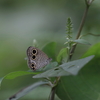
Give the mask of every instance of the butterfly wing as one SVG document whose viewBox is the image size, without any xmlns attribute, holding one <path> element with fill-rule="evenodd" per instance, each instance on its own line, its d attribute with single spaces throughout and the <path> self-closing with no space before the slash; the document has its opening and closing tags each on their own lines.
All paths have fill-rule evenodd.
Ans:
<svg viewBox="0 0 100 100">
<path fill-rule="evenodd" d="M 27 50 L 28 64 L 29 68 L 32 68 L 30 69 L 35 70 L 45 66 L 52 60 L 49 58 L 48 57 L 45 53 L 37 48 L 30 46 Z"/>
</svg>

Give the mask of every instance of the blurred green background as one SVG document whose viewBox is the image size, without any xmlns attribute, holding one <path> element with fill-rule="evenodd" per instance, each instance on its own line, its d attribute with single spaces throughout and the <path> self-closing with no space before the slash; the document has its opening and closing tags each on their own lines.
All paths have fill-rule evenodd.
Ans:
<svg viewBox="0 0 100 100">
<path fill-rule="evenodd" d="M 77 33 L 81 19 L 85 9 L 85 4 L 84 0 L 0 0 L 0 77 L 2 77 L 7 74 L 14 71 L 24 71 L 28 70 L 27 64 L 25 59 L 26 57 L 26 52 L 27 48 L 31 45 L 33 45 L 33 39 L 35 39 L 38 41 L 38 45 L 40 49 L 46 44 L 49 42 L 53 41 L 57 42 L 57 52 L 59 52 L 60 48 L 64 47 L 64 42 L 67 40 L 65 39 L 66 33 L 66 22 L 68 17 L 71 17 L 73 24 L 73 35 L 75 39 L 75 37 Z M 0 92 L 0 100 L 4 100 L 6 99 L 15 93 L 19 90 L 31 84 L 36 81 L 38 80 L 36 79 L 32 79 L 32 75 L 27 76 L 19 77 L 13 80 L 5 80 L 2 82 L 2 86 Z M 100 34 L 100 8 L 99 4 L 100 2 L 99 0 L 95 0 L 91 6 L 83 29 L 82 34 L 86 34 L 86 33 L 90 32 L 94 34 Z M 46 86 L 47 87 L 40 87 L 36 89 L 27 95 L 20 99 L 21 100 L 47 100 L 48 96 L 49 96 L 50 88 Z M 82 45 L 78 45 L 75 52 L 73 59 L 77 59 L 90 47 L 88 46 Z M 89 35 L 83 38 L 87 40 L 92 44 L 94 44 L 100 41 L 100 37 L 94 37 Z M 60 99 L 55 99 L 58 100 Z"/>
</svg>

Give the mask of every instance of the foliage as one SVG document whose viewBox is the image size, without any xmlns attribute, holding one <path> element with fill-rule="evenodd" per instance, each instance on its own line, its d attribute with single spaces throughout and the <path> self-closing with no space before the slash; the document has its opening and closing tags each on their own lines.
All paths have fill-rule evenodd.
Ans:
<svg viewBox="0 0 100 100">
<path fill-rule="evenodd" d="M 100 71 L 99 73 L 100 67 L 99 68 L 100 64 L 100 60 L 99 62 L 100 57 L 100 53 L 99 48 L 100 50 L 100 43 L 98 43 L 96 44 L 89 49 L 82 57 L 82 58 L 85 57 L 92 55 L 95 55 L 95 57 L 87 64 L 83 67 L 77 76 L 74 76 L 62 77 L 59 83 L 58 84 L 56 92 L 57 94 L 61 99 L 62 100 L 71 100 L 69 99 L 76 100 L 93 100 L 91 99 L 95 100 L 99 100 L 100 98 L 99 92 L 100 90 Z"/>
<path fill-rule="evenodd" d="M 57 46 L 56 48 L 57 43 L 55 42 L 51 42 L 46 45 L 42 50 L 51 58 L 53 59 L 51 63 L 46 66 L 45 67 L 45 68 L 37 70 L 38 71 L 18 71 L 10 73 L 6 75 L 2 78 L 0 78 L 0 83 L 1 83 L 3 79 L 13 79 L 20 76 L 33 74 L 34 76 L 31 78 L 36 78 L 43 79 L 45 80 L 34 83 L 18 92 L 9 98 L 7 98 L 11 100 L 16 99 L 18 99 L 25 95 L 37 87 L 41 85 L 49 85 L 51 88 L 51 93 L 49 99 L 50 100 L 54 100 L 54 95 L 57 94 L 60 99 L 63 100 L 87 100 L 91 99 L 98 100 L 100 99 L 99 92 L 99 85 L 100 81 L 98 80 L 99 78 L 99 58 L 100 56 L 98 56 L 99 54 L 100 53 L 96 51 L 99 51 L 100 43 L 95 46 L 95 45 L 86 52 L 81 59 L 76 60 L 72 61 L 72 57 L 74 53 L 74 51 L 78 43 L 84 44 L 86 45 L 90 45 L 90 43 L 83 39 L 82 38 L 81 33 L 89 7 L 93 1 L 94 0 L 85 0 L 86 6 L 86 11 L 81 23 L 80 26 L 76 39 L 74 41 L 73 38 L 72 30 L 73 28 L 71 18 L 69 18 L 67 19 L 66 34 L 66 41 L 64 44 L 66 45 L 66 49 L 65 47 L 61 49 L 57 55 L 56 56 L 56 52 Z M 96 90 L 94 89 L 98 90 L 95 92 L 91 90 Z M 96 62 L 98 61 L 98 65 Z M 35 45 L 37 45 L 36 43 Z M 95 54 L 95 58 L 94 56 Z M 95 66 L 97 67 L 94 67 Z"/>
</svg>

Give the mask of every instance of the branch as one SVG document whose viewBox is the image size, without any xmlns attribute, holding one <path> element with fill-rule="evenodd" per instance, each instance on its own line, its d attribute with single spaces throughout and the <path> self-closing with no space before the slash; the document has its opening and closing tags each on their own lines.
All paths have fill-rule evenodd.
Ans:
<svg viewBox="0 0 100 100">
<path fill-rule="evenodd" d="M 84 25 L 88 11 L 91 3 L 93 2 L 92 0 L 90 4 L 90 2 L 86 0 L 85 1 L 86 5 L 86 9 L 83 15 L 82 21 L 81 21 L 78 33 L 76 37 L 77 40 L 79 38 Z M 73 44 L 72 50 L 71 48 L 69 60 L 71 60 L 72 57 L 74 52 L 77 45 L 76 43 L 74 46 Z"/>
</svg>

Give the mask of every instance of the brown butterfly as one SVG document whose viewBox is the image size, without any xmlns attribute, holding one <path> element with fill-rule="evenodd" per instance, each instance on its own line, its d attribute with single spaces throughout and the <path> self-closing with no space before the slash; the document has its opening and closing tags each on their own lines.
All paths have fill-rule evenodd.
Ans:
<svg viewBox="0 0 100 100">
<path fill-rule="evenodd" d="M 27 55 L 28 59 L 27 64 L 28 62 L 28 67 L 34 71 L 47 65 L 48 63 L 49 65 L 49 62 L 53 59 L 49 58 L 48 57 L 43 51 L 42 51 L 35 47 L 30 46 L 27 50 Z"/>
</svg>

